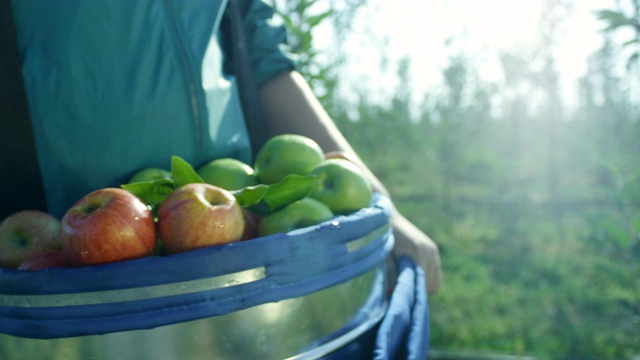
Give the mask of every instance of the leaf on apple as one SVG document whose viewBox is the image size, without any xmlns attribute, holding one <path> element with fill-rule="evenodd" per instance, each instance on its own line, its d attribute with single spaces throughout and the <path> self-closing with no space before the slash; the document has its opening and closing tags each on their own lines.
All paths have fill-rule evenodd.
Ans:
<svg viewBox="0 0 640 360">
<path fill-rule="evenodd" d="M 290 174 L 277 183 L 270 186 L 263 200 L 269 207 L 273 211 L 278 210 L 290 204 L 307 196 L 313 188 L 315 177 L 310 175 L 305 176 L 294 174 Z"/>
<path fill-rule="evenodd" d="M 172 156 L 171 163 L 171 177 L 174 183 L 175 188 L 191 183 L 203 183 L 205 182 L 197 173 L 193 166 L 183 159 L 177 156 Z"/>
<path fill-rule="evenodd" d="M 191 183 L 200 183 L 205 182 L 197 173 L 193 167 L 185 160 L 177 156 L 173 156 L 171 164 L 171 179 L 164 178 L 150 181 L 143 181 L 120 185 L 122 188 L 132 193 L 138 197 L 149 206 L 154 207 L 160 205 L 169 194 L 179 187 Z"/>
<path fill-rule="evenodd" d="M 246 208 L 259 215 L 267 215 L 285 207 L 290 204 L 307 196 L 312 191 L 315 180 L 315 175 L 304 175 L 290 174 L 277 183 L 270 185 L 261 184 L 244 188 L 230 192 L 235 196 L 241 207 Z M 190 183 L 204 183 L 203 179 L 199 176 L 193 166 L 183 159 L 177 156 L 172 156 L 171 167 L 171 179 L 164 178 L 151 181 L 138 182 L 120 185 L 122 188 L 134 194 L 152 208 L 156 208 L 163 202 L 165 198 L 177 188 Z"/>
<path fill-rule="evenodd" d="M 269 186 L 261 184 L 261 185 L 252 186 L 232 191 L 231 192 L 235 197 L 241 207 L 245 208 L 249 208 L 259 203 L 264 197 L 268 190 Z"/>
<path fill-rule="evenodd" d="M 131 183 L 120 185 L 123 189 L 128 191 L 140 198 L 144 203 L 152 207 L 160 205 L 169 194 L 174 191 L 175 186 L 173 181 L 168 179 L 156 179 L 158 180 Z"/>
<path fill-rule="evenodd" d="M 309 175 L 305 176 L 294 174 L 290 174 L 277 183 L 272 185 L 260 185 L 249 187 L 232 192 L 239 202 L 241 206 L 249 209 L 256 214 L 264 216 L 283 208 L 288 205 L 307 196 L 313 188 L 315 180 L 315 176 Z"/>
</svg>

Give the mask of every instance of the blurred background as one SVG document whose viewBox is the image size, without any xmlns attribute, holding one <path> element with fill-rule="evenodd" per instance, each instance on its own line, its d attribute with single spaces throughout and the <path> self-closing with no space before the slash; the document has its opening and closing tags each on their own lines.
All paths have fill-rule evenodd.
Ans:
<svg viewBox="0 0 640 360">
<path fill-rule="evenodd" d="M 301 71 L 349 141 L 389 189 L 398 208 L 440 245 L 445 278 L 439 294 L 431 298 L 431 358 L 495 358 L 499 355 L 559 359 L 640 359 L 640 0 L 391 0 L 270 0 L 290 31 L 291 51 L 297 55 Z"/>
</svg>

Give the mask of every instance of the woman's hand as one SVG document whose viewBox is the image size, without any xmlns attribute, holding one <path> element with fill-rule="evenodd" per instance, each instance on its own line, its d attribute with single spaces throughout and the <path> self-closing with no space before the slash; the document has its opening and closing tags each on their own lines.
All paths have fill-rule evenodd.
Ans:
<svg viewBox="0 0 640 360">
<path fill-rule="evenodd" d="M 401 214 L 394 207 L 391 222 L 395 239 L 394 256 L 406 255 L 412 259 L 424 270 L 427 281 L 427 290 L 430 295 L 436 294 L 440 286 L 442 276 L 440 256 L 437 245 L 423 232 Z M 329 159 L 334 158 L 345 159 L 353 162 L 362 167 L 358 159 L 346 152 L 340 151 L 333 151 L 325 154 L 325 158 Z M 386 189 L 380 185 L 376 186 L 374 182 L 374 189 L 382 193 L 387 196 Z"/>
<path fill-rule="evenodd" d="M 427 283 L 427 291 L 429 295 L 433 295 L 437 293 L 440 287 L 442 275 L 441 264 L 439 252 L 437 245 L 423 232 L 401 214 L 394 210 L 391 220 L 391 224 L 394 232 L 395 242 L 393 253 L 396 257 L 403 255 L 407 256 L 414 260 L 425 272 Z"/>
</svg>

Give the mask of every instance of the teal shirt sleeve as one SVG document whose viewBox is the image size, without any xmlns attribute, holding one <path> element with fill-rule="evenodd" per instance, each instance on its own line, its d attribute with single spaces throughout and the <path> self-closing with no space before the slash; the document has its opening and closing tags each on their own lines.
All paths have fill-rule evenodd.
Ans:
<svg viewBox="0 0 640 360">
<path fill-rule="evenodd" d="M 283 26 L 275 25 L 273 21 L 274 10 L 270 6 L 262 1 L 256 0 L 239 1 L 239 3 L 244 21 L 244 29 L 247 46 L 249 50 L 256 82 L 259 86 L 262 85 L 275 76 L 285 71 L 296 69 L 296 64 L 293 55 L 286 51 L 287 37 L 287 29 Z"/>
</svg>

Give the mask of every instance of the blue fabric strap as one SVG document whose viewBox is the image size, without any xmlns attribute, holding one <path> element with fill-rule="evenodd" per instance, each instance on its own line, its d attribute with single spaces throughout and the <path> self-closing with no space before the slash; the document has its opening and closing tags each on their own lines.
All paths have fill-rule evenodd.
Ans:
<svg viewBox="0 0 640 360">
<path fill-rule="evenodd" d="M 379 328 L 376 340 L 376 346 L 374 354 L 376 360 L 401 359 L 414 359 L 421 360 L 426 359 L 429 346 L 429 314 L 425 278 L 423 270 L 407 257 L 399 257 L 398 262 L 399 272 L 398 281 L 392 295 L 388 311 Z"/>
</svg>

